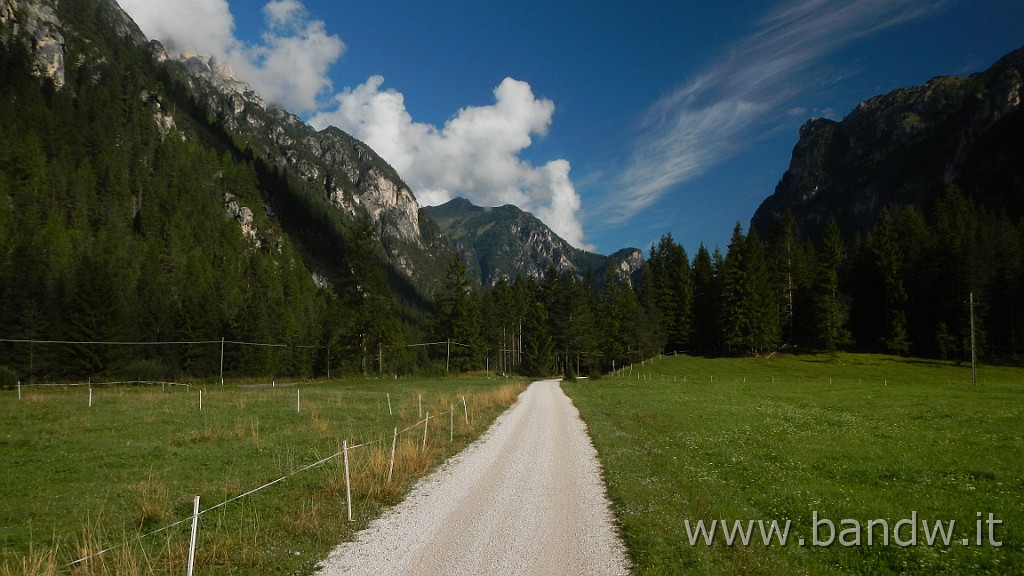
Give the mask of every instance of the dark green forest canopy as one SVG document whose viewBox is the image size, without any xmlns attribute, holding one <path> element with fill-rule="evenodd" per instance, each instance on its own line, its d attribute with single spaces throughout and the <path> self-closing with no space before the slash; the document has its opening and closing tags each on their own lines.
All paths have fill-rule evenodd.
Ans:
<svg viewBox="0 0 1024 576">
<path fill-rule="evenodd" d="M 79 22 L 79 36 L 68 38 L 64 86 L 32 77 L 28 41 L 5 30 L 0 60 L 0 339 L 90 342 L 207 342 L 145 346 L 55 345 L 0 342 L 0 379 L 61 380 L 105 375 L 143 379 L 216 376 L 221 371 L 221 340 L 277 346 L 224 346 L 223 371 L 230 375 L 322 376 L 331 373 L 404 373 L 451 369 L 593 376 L 662 353 L 765 354 L 788 349 L 834 350 L 848 348 L 961 359 L 969 354 L 971 294 L 975 302 L 976 336 L 984 355 L 1017 358 L 1024 332 L 1024 222 L 1014 213 L 975 203 L 954 185 L 929 205 L 885 208 L 865 235 L 843 239 L 833 227 L 809 240 L 788 214 L 761 236 L 736 226 L 725 254 L 700 245 L 692 256 L 668 234 L 651 248 L 641 275 L 623 276 L 611 260 L 605 270 L 501 279 L 485 290 L 468 279 L 465 263 L 453 258 L 436 294 L 399 277 L 373 236 L 380 223 L 364 217 L 347 222 L 319 198 L 311 185 L 282 170 L 233 137 L 172 73 L 173 63 L 157 64 L 145 47 L 107 33 L 86 34 L 109 19 L 105 3 L 70 0 L 60 3 L 61 16 Z M 464 343 L 449 355 L 446 347 L 409 345 L 441 341 Z M 161 124 L 161 115 L 171 115 L 176 128 Z M 980 167 L 970 181 L 987 180 Z"/>
</svg>

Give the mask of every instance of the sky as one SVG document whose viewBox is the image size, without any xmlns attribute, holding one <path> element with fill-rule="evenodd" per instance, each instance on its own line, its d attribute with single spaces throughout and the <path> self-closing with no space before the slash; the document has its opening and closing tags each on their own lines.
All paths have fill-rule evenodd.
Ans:
<svg viewBox="0 0 1024 576">
<path fill-rule="evenodd" d="M 485 207 L 513 204 L 534 214 L 574 246 L 606 254 L 628 246 L 646 250 L 668 232 L 693 255 L 700 244 L 724 250 L 737 221 L 746 229 L 756 208 L 774 189 L 787 167 L 802 124 L 813 116 L 840 120 L 862 101 L 897 88 L 919 85 L 933 77 L 981 72 L 1009 51 L 1024 47 L 1024 3 L 1019 0 L 800 0 L 715 2 L 680 0 L 542 0 L 421 2 L 417 0 L 117 0 L 148 36 L 162 41 L 171 51 L 209 54 L 255 88 L 266 102 L 294 113 L 319 130 L 333 124 L 367 143 L 397 170 L 422 205 L 437 205 L 459 196 Z"/>
</svg>

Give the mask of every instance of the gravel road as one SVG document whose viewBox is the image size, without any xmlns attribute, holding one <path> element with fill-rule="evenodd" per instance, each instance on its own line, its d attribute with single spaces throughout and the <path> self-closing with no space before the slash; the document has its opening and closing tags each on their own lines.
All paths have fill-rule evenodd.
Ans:
<svg viewBox="0 0 1024 576">
<path fill-rule="evenodd" d="M 594 448 L 576 409 L 555 381 L 534 382 L 520 397 L 516 404 L 495 421 L 488 433 L 428 477 L 420 481 L 405 500 L 357 535 L 356 541 L 339 545 L 328 557 L 317 574 L 321 576 L 360 574 L 388 575 L 485 574 L 520 575 L 628 574 L 626 554 L 615 530 Z"/>
</svg>

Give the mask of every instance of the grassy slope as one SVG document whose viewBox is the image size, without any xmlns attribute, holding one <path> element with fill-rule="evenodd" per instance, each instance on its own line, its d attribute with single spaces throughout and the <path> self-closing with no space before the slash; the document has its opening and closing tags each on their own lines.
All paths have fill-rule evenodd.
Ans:
<svg viewBox="0 0 1024 576">
<path fill-rule="evenodd" d="M 185 573 L 190 521 L 133 544 L 137 536 L 191 516 L 193 496 L 199 495 L 204 509 L 288 474 L 340 450 L 343 438 L 353 445 L 376 440 L 380 442 L 350 452 L 354 523 L 346 522 L 343 459 L 339 457 L 202 516 L 200 524 L 196 571 L 205 574 L 279 574 L 308 572 L 339 539 L 346 539 L 403 496 L 415 479 L 477 437 L 516 396 L 499 383 L 478 378 L 428 381 L 365 381 L 268 388 L 206 387 L 200 412 L 198 390 L 179 387 L 95 388 L 91 409 L 86 388 L 26 388 L 20 401 L 15 390 L 0 391 L 0 449 L 3 456 L 4 480 L 0 485 L 0 573 L 46 573 L 88 553 L 130 542 L 75 570 L 75 574 Z M 465 395 L 471 424 L 460 405 L 455 410 L 454 442 L 449 443 L 452 421 L 448 415 L 430 421 L 426 451 L 422 450 L 423 425 L 400 434 L 393 482 L 386 482 L 392 432 L 420 422 L 420 397 L 424 412 L 445 413 Z M 43 564 L 39 569 L 21 566 L 26 559 Z M 394 415 L 388 414 L 388 393 Z M 297 389 L 302 404 L 297 412 Z"/>
<path fill-rule="evenodd" d="M 969 368 L 874 356 L 780 357 L 768 362 L 752 359 L 704 359 L 681 356 L 661 359 L 619 377 L 564 385 L 587 422 L 604 466 L 611 498 L 639 574 L 899 574 L 1024 573 L 1024 370 L 983 367 L 978 388 L 971 388 Z M 971 546 L 886 546 L 876 545 L 820 547 L 755 543 L 749 546 L 689 545 L 685 520 L 792 520 L 794 534 L 811 542 L 813 513 L 832 520 L 855 519 L 862 523 L 861 542 L 866 545 L 868 519 L 887 519 L 891 527 L 916 511 L 920 520 L 957 520 L 955 542 L 969 537 Z M 991 513 L 1004 522 L 995 532 L 1002 548 L 974 545 L 977 512 Z M 828 538 L 828 528 L 822 527 L 818 538 Z"/>
</svg>

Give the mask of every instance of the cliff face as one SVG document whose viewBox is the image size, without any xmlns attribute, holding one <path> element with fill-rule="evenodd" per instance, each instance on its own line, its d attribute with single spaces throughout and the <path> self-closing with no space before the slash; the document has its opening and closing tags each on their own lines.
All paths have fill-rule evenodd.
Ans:
<svg viewBox="0 0 1024 576">
<path fill-rule="evenodd" d="M 1024 214 L 1024 188 L 1021 184 L 1024 165 L 1021 98 L 1024 49 L 1006 55 L 985 72 L 967 77 L 940 77 L 918 87 L 897 90 L 865 101 L 840 122 L 814 118 L 803 125 L 790 165 L 773 193 L 755 212 L 750 225 L 765 237 L 788 210 L 792 211 L 801 230 L 813 238 L 819 236 L 829 218 L 834 216 L 847 236 L 867 231 L 883 207 L 905 205 L 928 206 L 947 186 L 956 185 L 982 205 L 1006 207 L 1017 215 Z"/>
<path fill-rule="evenodd" d="M 230 71 L 211 60 L 189 54 L 170 64 L 178 68 L 178 76 L 201 101 L 202 105 L 237 144 L 285 173 L 293 175 L 321 195 L 321 199 L 347 220 L 356 221 L 366 216 L 375 223 L 376 239 L 392 264 L 410 280 L 431 282 L 451 252 L 446 241 L 433 226 L 422 226 L 420 207 L 413 193 L 392 167 L 364 143 L 333 127 L 318 132 L 296 116 L 283 110 L 267 106 L 249 86 L 233 78 Z M 153 42 L 152 52 L 156 55 L 164 53 L 162 47 Z"/>
</svg>

